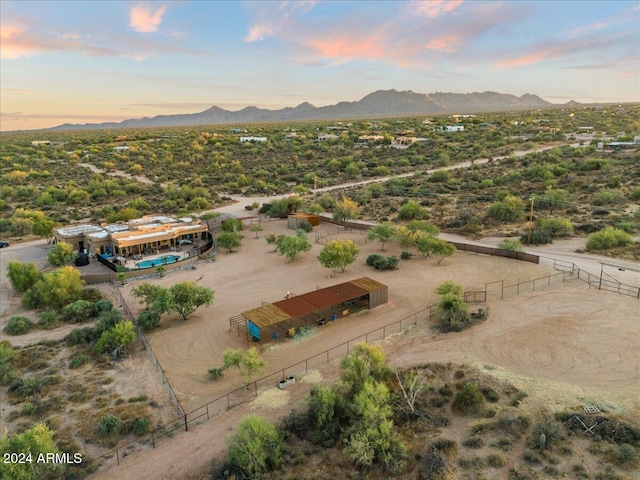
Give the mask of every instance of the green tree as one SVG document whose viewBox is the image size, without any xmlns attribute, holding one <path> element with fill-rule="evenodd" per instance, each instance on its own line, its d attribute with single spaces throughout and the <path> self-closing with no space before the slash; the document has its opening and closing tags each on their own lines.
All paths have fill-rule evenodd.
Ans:
<svg viewBox="0 0 640 480">
<path fill-rule="evenodd" d="M 344 390 L 346 390 L 347 398 L 351 398 L 361 390 L 366 380 L 370 378 L 379 381 L 384 381 L 388 379 L 391 373 L 385 362 L 385 356 L 380 346 L 361 343 L 356 345 L 353 352 L 342 359 L 340 366 L 341 367 L 340 380 Z"/>
<path fill-rule="evenodd" d="M 469 309 L 468 305 L 460 296 L 452 294 L 445 294 L 440 297 L 437 308 L 441 317 L 441 321 L 447 329 L 455 330 L 459 330 L 465 327 L 470 321 Z"/>
<path fill-rule="evenodd" d="M 343 273 L 347 266 L 354 262 L 359 252 L 359 247 L 351 240 L 335 240 L 324 246 L 317 258 L 324 267 L 331 269 L 334 275 L 339 267 Z"/>
<path fill-rule="evenodd" d="M 216 243 L 222 248 L 228 249 L 229 253 L 233 252 L 233 248 L 238 248 L 242 243 L 243 236 L 235 232 L 222 232 L 216 236 Z"/>
<path fill-rule="evenodd" d="M 438 265 L 446 258 L 452 255 L 456 252 L 456 247 L 452 244 L 444 240 L 440 239 L 434 239 L 432 250 L 433 255 L 436 257 L 436 262 Z"/>
<path fill-rule="evenodd" d="M 250 227 L 250 231 L 255 233 L 255 238 L 258 239 L 259 237 L 259 232 L 263 231 L 264 229 L 264 227 L 260 224 L 255 224 Z"/>
<path fill-rule="evenodd" d="M 25 263 L 17 261 L 10 261 L 7 267 L 7 275 L 13 288 L 19 293 L 23 293 L 30 289 L 41 278 L 41 274 L 37 270 L 33 262 Z"/>
<path fill-rule="evenodd" d="M 58 309 L 81 298 L 83 283 L 80 277 L 80 271 L 74 267 L 70 266 L 64 266 L 45 275 L 35 284 L 31 290 L 36 290 L 37 297 L 41 300 L 43 305 Z"/>
<path fill-rule="evenodd" d="M 381 251 L 385 251 L 384 250 L 385 243 L 393 239 L 396 233 L 396 227 L 393 223 L 386 221 L 387 222 L 382 222 L 370 228 L 368 232 L 367 238 L 370 240 L 377 240 L 381 242 Z"/>
<path fill-rule="evenodd" d="M 47 259 L 50 264 L 54 266 L 61 266 L 66 265 L 75 260 L 77 254 L 73 246 L 66 242 L 58 242 L 51 250 L 47 255 Z"/>
<path fill-rule="evenodd" d="M 435 291 L 439 295 L 449 295 L 462 296 L 462 286 L 459 284 L 451 280 L 447 280 L 438 286 Z"/>
<path fill-rule="evenodd" d="M 242 349 L 226 349 L 223 353 L 223 365 L 221 370 L 225 370 L 232 367 L 238 368 L 245 381 L 245 386 L 247 386 L 251 383 L 251 379 L 255 374 L 263 369 L 265 365 L 265 361 L 260 356 L 259 352 L 256 347 L 252 347 L 245 351 Z"/>
<path fill-rule="evenodd" d="M 166 267 L 163 265 L 159 265 L 156 267 L 156 271 L 160 277 L 163 277 L 165 272 L 166 272 Z"/>
<path fill-rule="evenodd" d="M 201 287 L 192 282 L 183 282 L 171 286 L 168 291 L 169 295 L 169 311 L 174 311 L 180 314 L 184 320 L 201 306 L 210 306 L 214 297 L 214 291 L 206 287 Z"/>
<path fill-rule="evenodd" d="M 306 233 L 301 230 L 297 230 L 296 235 L 283 237 L 277 244 L 277 249 L 280 254 L 286 257 L 289 262 L 294 260 L 301 253 L 311 250 L 312 245 L 307 238 Z"/>
<path fill-rule="evenodd" d="M 30 455 L 31 461 L 22 463 L 18 462 L 0 462 L 0 478 L 16 480 L 38 480 L 52 478 L 64 478 L 65 464 L 46 462 L 37 462 L 39 454 L 57 453 L 58 449 L 53 439 L 54 433 L 43 423 L 39 423 L 22 433 L 16 433 L 0 438 L 0 451 L 4 454 L 21 454 Z"/>
<path fill-rule="evenodd" d="M 149 310 L 151 305 L 154 303 L 156 297 L 161 290 L 163 290 L 163 287 L 147 283 L 143 283 L 138 286 L 133 288 L 131 292 L 133 297 L 140 299 L 140 304 L 145 303 L 145 310 Z"/>
<path fill-rule="evenodd" d="M 336 203 L 333 209 L 333 219 L 342 222 L 344 222 L 348 220 L 357 219 L 360 213 L 360 207 L 356 202 L 345 196 L 343 196 L 342 200 Z"/>
<path fill-rule="evenodd" d="M 339 403 L 340 399 L 337 393 L 333 388 L 325 386 L 313 386 L 310 392 L 309 401 L 309 412 L 311 423 L 315 429 L 314 438 L 315 442 L 327 447 L 332 447 L 339 438 L 340 430 L 339 413 L 340 407 Z"/>
<path fill-rule="evenodd" d="M 119 355 L 124 355 L 128 347 L 135 341 L 136 335 L 136 329 L 132 322 L 127 320 L 117 322 L 111 329 L 102 332 L 100 337 L 94 346 L 93 350 L 97 353 L 103 353 L 110 350 L 117 349 Z"/>
<path fill-rule="evenodd" d="M 244 227 L 243 223 L 241 220 L 234 218 L 228 218 L 222 222 L 221 226 L 222 232 L 233 232 L 233 233 L 241 231 Z"/>
<path fill-rule="evenodd" d="M 276 468 L 283 462 L 284 442 L 276 427 L 270 422 L 256 415 L 248 415 L 241 420 L 234 435 L 227 440 L 228 446 L 228 452 L 227 461 L 244 472 L 250 478 L 260 478 L 266 473 Z"/>
<path fill-rule="evenodd" d="M 433 237 L 437 237 L 440 232 L 438 228 L 435 225 L 431 224 L 424 220 L 410 220 L 406 225 L 407 229 L 412 232 L 420 232 L 425 233 Z"/>
<path fill-rule="evenodd" d="M 266 242 L 270 245 L 274 245 L 274 251 L 278 250 L 277 249 L 278 236 L 277 235 L 273 233 L 270 233 L 265 236 Z"/>
<path fill-rule="evenodd" d="M 56 224 L 56 222 L 50 219 L 42 219 L 35 222 L 32 227 L 32 234 L 48 239 L 52 238 L 53 234 L 53 229 Z"/>
</svg>

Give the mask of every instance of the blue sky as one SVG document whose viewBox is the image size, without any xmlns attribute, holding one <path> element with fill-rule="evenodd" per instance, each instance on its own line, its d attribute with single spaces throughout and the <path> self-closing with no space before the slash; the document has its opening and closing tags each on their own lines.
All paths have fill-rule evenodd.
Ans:
<svg viewBox="0 0 640 480">
<path fill-rule="evenodd" d="M 421 1 L 279 1 L 273 2 L 139 1 L 0 1 L 0 130 L 45 128 L 67 122 L 76 123 L 111 121 L 165 114 L 198 112 L 215 105 L 234 111 L 248 105 L 274 109 L 308 102 L 320 106 L 358 99 L 379 89 L 412 90 L 419 93 L 493 91 L 518 95 L 532 92 L 553 103 L 640 101 L 640 1 L 483 1 L 479 0 Z"/>
</svg>

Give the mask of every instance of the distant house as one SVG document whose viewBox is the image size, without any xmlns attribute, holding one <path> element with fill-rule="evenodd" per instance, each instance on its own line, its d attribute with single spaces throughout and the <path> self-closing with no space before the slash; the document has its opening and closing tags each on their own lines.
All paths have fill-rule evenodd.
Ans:
<svg viewBox="0 0 640 480">
<path fill-rule="evenodd" d="M 50 145 L 52 141 L 48 140 L 37 140 L 31 142 L 32 146 Z"/>
<path fill-rule="evenodd" d="M 383 141 L 385 136 L 381 135 L 362 135 L 358 137 L 359 142 L 366 143 L 378 141 Z"/>
<path fill-rule="evenodd" d="M 460 132 L 465 130 L 464 126 L 462 125 L 454 125 L 452 126 L 448 125 L 444 125 L 446 126 L 441 126 L 440 129 L 441 131 L 450 132 Z"/>
<path fill-rule="evenodd" d="M 334 134 L 321 134 L 319 135 L 318 136 L 318 141 L 336 140 L 339 139 L 339 136 Z"/>
<path fill-rule="evenodd" d="M 266 143 L 268 139 L 266 138 L 268 137 L 258 137 L 250 136 L 248 137 L 240 137 L 240 143 L 246 143 L 250 142 L 257 143 Z"/>
<path fill-rule="evenodd" d="M 132 147 L 128 146 L 118 146 L 114 147 L 114 150 L 119 151 L 125 151 L 130 149 Z"/>
<path fill-rule="evenodd" d="M 461 118 L 476 118 L 476 115 L 466 114 L 457 114 L 450 116 L 454 119 L 457 120 Z"/>
<path fill-rule="evenodd" d="M 232 133 L 247 133 L 247 130 L 245 129 L 235 128 L 231 128 L 230 131 Z"/>
</svg>

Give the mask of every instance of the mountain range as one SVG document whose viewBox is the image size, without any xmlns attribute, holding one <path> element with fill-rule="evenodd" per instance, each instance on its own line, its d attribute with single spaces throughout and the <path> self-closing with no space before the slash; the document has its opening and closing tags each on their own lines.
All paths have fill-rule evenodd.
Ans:
<svg viewBox="0 0 640 480">
<path fill-rule="evenodd" d="M 334 105 L 318 107 L 306 102 L 294 107 L 289 107 L 277 110 L 262 109 L 254 106 L 249 106 L 238 111 L 231 111 L 215 106 L 198 113 L 186 114 L 164 115 L 97 124 L 64 124 L 48 130 L 86 129 L 93 128 L 133 128 L 256 123 L 295 121 L 329 120 L 408 115 L 451 114 L 455 113 L 462 114 L 495 111 L 503 111 L 553 107 L 554 105 L 533 94 L 525 94 L 519 97 L 513 95 L 490 92 L 460 94 L 439 92 L 428 94 L 422 94 L 411 91 L 397 91 L 392 89 L 376 91 L 367 95 L 360 100 L 351 102 L 342 101 Z"/>
</svg>

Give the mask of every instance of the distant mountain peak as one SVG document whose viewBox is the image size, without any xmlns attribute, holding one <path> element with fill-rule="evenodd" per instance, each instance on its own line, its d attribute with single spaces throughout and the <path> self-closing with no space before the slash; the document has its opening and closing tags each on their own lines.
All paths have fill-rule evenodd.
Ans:
<svg viewBox="0 0 640 480">
<path fill-rule="evenodd" d="M 501 111 L 549 107 L 554 105 L 533 94 L 526 93 L 520 97 L 490 91 L 469 93 L 464 94 L 439 92 L 428 94 L 391 89 L 374 91 L 357 101 L 343 101 L 331 106 L 317 107 L 308 102 L 304 102 L 295 107 L 289 107 L 278 110 L 263 109 L 255 106 L 248 106 L 236 111 L 229 111 L 214 105 L 203 112 L 191 114 L 163 115 L 150 118 L 131 119 L 118 123 L 87 124 L 81 125 L 64 124 L 48 130 L 60 130 L 102 128 L 134 128 L 180 126 L 289 121 L 307 121 L 330 120 L 409 115 L 422 115 L 456 113 L 475 113 L 487 111 Z"/>
</svg>

